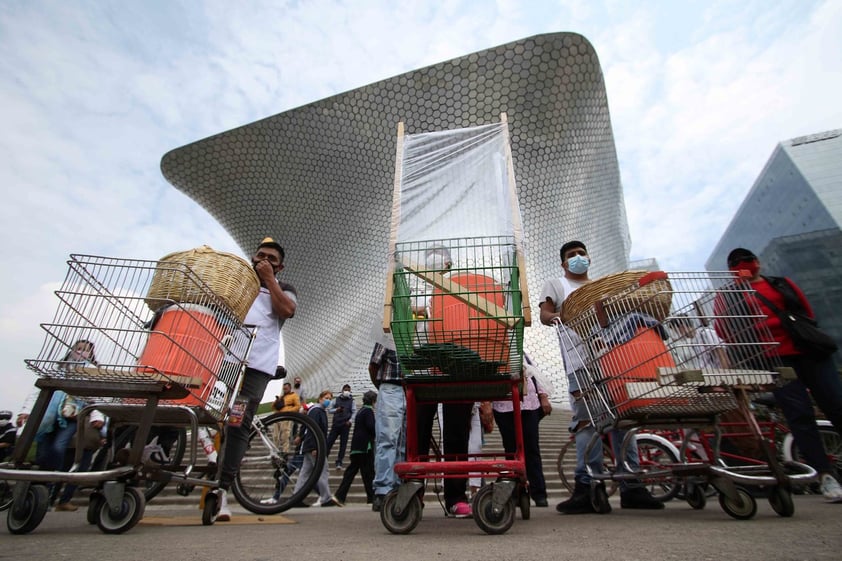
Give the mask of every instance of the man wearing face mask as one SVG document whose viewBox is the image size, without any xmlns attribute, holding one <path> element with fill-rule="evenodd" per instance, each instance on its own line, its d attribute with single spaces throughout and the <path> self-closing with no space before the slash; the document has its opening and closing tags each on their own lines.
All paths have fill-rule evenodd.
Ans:
<svg viewBox="0 0 842 561">
<path fill-rule="evenodd" d="M 834 469 L 830 461 L 817 428 L 813 404 L 810 394 L 838 433 L 842 436 L 842 382 L 830 356 L 814 356 L 797 348 L 773 309 L 794 312 L 813 319 L 813 311 L 802 291 L 791 279 L 783 277 L 767 277 L 760 274 L 761 264 L 754 252 L 744 248 L 735 248 L 727 257 L 728 268 L 732 271 L 747 271 L 750 276 L 747 281 L 755 293 L 744 297 L 753 300 L 751 310 L 756 305 L 766 317 L 765 324 L 777 346 L 766 348 L 765 355 L 778 354 L 783 365 L 795 369 L 798 378 L 774 390 L 775 400 L 786 418 L 796 444 L 806 463 L 818 471 L 821 492 L 828 502 L 842 503 L 842 488 L 832 474 Z M 733 322 L 721 317 L 715 324 L 717 332 L 728 342 L 734 327 Z M 735 316 L 734 308 L 738 307 L 738 302 L 728 302 L 718 301 L 715 314 L 728 317 Z"/>
<path fill-rule="evenodd" d="M 584 243 L 574 240 L 564 244 L 560 249 L 561 265 L 565 275 L 545 282 L 540 295 L 540 320 L 543 325 L 558 326 L 561 352 L 568 379 L 573 416 L 569 429 L 575 436 L 577 459 L 574 490 L 571 498 L 556 505 L 557 511 L 564 514 L 583 514 L 595 512 L 590 496 L 591 477 L 586 466 L 585 452 L 595 430 L 591 423 L 580 389 L 576 373 L 585 366 L 582 357 L 586 356 L 584 346 L 576 333 L 562 324 L 560 316 L 564 300 L 576 289 L 590 282 L 588 274 L 591 261 Z M 665 505 L 652 497 L 648 490 L 636 483 L 623 481 L 621 485 L 621 508 L 642 509 L 662 509 Z M 595 445 L 586 463 L 594 474 L 603 473 L 603 455 L 601 445 Z M 639 462 L 636 444 L 632 441 L 627 451 L 626 462 L 632 470 L 637 470 Z M 612 430 L 610 436 L 616 458 L 618 456 L 625 431 Z"/>
<path fill-rule="evenodd" d="M 240 426 L 229 426 L 226 434 L 224 455 L 220 470 L 219 510 L 216 521 L 230 521 L 231 513 L 227 503 L 227 492 L 235 477 L 246 450 L 253 417 L 262 399 L 269 381 L 275 376 L 280 348 L 280 332 L 286 320 L 294 316 L 297 304 L 297 293 L 291 285 L 279 281 L 276 277 L 284 268 L 285 252 L 281 245 L 271 238 L 265 238 L 259 245 L 252 259 L 254 269 L 260 282 L 259 293 L 247 314 L 244 323 L 258 327 L 238 398 L 245 398 L 247 403 Z"/>
<path fill-rule="evenodd" d="M 306 392 L 302 384 L 302 379 L 297 376 L 294 379 L 293 388 L 295 393 L 297 394 L 302 405 L 305 405 L 307 397 Z"/>
<path fill-rule="evenodd" d="M 351 393 L 351 389 L 349 384 L 344 384 L 342 391 L 336 398 L 334 404 L 330 411 L 333 415 L 331 429 L 327 439 L 327 455 L 329 456 L 331 450 L 338 437 L 340 442 L 335 465 L 337 470 L 342 470 L 348 440 L 352 423 L 356 410 L 354 399 Z"/>
</svg>

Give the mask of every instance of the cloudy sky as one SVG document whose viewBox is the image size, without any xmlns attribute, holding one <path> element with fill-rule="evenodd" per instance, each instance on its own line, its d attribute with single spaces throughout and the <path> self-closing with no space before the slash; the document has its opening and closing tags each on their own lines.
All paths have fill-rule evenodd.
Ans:
<svg viewBox="0 0 842 561">
<path fill-rule="evenodd" d="M 664 1 L 527 0 L 415 2 L 310 0 L 263 2 L 145 0 L 141 2 L 4 0 L 0 4 L 0 187 L 3 193 L 0 293 L 0 409 L 19 410 L 35 379 L 22 360 L 37 357 L 43 337 L 38 323 L 51 320 L 57 302 L 52 292 L 61 284 L 70 252 L 153 259 L 202 244 L 240 254 L 232 239 L 198 206 L 167 184 L 159 170 L 160 157 L 170 149 L 319 99 L 424 66 L 536 34 L 561 31 L 581 32 L 595 46 L 604 71 L 633 243 L 631 258 L 656 257 L 667 270 L 702 270 L 704 262 L 778 141 L 842 126 L 842 1 L 801 0 L 704 2 Z"/>
</svg>

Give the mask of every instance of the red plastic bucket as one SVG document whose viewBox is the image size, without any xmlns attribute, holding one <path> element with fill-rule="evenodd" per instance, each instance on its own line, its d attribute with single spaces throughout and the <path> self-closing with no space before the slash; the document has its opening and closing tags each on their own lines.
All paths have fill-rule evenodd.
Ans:
<svg viewBox="0 0 842 561">
<path fill-rule="evenodd" d="M 178 402 L 187 405 L 196 405 L 203 406 L 216 381 L 223 357 L 223 352 L 220 346 L 223 330 L 210 309 L 197 305 L 185 304 L 181 306 L 171 306 L 164 311 L 150 335 L 145 348 L 138 362 L 138 371 L 153 374 L 163 373 L 174 382 L 188 387 L 192 394 Z"/>
<path fill-rule="evenodd" d="M 428 324 L 428 336 L 432 343 L 451 343 L 468 348 L 478 353 L 483 361 L 508 363 L 509 357 L 508 332 L 505 326 L 491 319 L 485 314 L 469 306 L 455 296 L 445 294 L 439 289 L 435 289 L 430 303 L 430 320 Z M 501 307 L 505 307 L 505 293 L 503 288 L 490 277 L 471 273 L 458 273 L 449 277 L 451 281 L 463 287 L 466 291 L 479 296 Z"/>
<path fill-rule="evenodd" d="M 600 367 L 604 376 L 609 379 L 606 383 L 606 387 L 618 413 L 641 407 L 656 405 L 660 402 L 661 398 L 644 398 L 630 399 L 626 384 L 630 382 L 657 382 L 657 367 L 674 367 L 675 363 L 660 336 L 654 328 L 644 328 L 638 330 L 635 336 L 630 340 L 614 347 L 599 358 Z"/>
</svg>

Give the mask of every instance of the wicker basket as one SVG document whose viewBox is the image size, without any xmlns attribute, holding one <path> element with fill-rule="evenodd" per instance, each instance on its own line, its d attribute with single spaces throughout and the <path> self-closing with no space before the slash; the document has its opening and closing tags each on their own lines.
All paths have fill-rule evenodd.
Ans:
<svg viewBox="0 0 842 561">
<path fill-rule="evenodd" d="M 650 273 L 646 271 L 625 271 L 605 276 L 584 285 L 572 292 L 564 301 L 561 312 L 561 318 L 563 323 L 577 325 L 576 318 L 587 312 L 597 301 L 606 300 L 613 312 L 618 310 L 644 312 L 654 317 L 660 322 L 669 315 L 672 298 L 671 285 L 666 277 L 656 279 L 642 286 L 637 285 L 641 278 Z"/>
<path fill-rule="evenodd" d="M 259 280 L 251 264 L 242 258 L 232 254 L 216 251 L 206 245 L 190 250 L 172 253 L 160 259 L 145 300 L 146 304 L 154 311 L 166 303 L 174 302 L 207 305 L 209 296 L 206 291 L 208 288 L 229 307 L 241 323 L 259 292 Z M 193 272 L 207 287 L 198 284 L 189 271 Z"/>
</svg>

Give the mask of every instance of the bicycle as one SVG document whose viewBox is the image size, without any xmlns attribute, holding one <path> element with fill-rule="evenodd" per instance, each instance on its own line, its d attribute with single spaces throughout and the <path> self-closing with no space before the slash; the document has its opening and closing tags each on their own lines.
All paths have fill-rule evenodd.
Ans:
<svg viewBox="0 0 842 561">
<path fill-rule="evenodd" d="M 679 451 L 673 443 L 659 434 L 644 432 L 639 432 L 636 436 L 639 458 L 639 463 L 642 473 L 640 480 L 650 492 L 654 498 L 663 502 L 669 501 L 677 495 L 682 487 L 678 478 L 674 476 L 664 476 L 648 477 L 647 473 L 653 469 L 679 463 Z M 567 477 L 570 470 L 575 469 L 576 459 L 575 438 L 572 434 L 570 440 L 563 445 L 556 460 L 556 466 L 559 477 L 564 487 L 572 494 L 574 482 L 572 477 Z M 616 465 L 610 440 L 610 435 L 603 433 L 603 473 L 613 473 Z M 613 495 L 619 486 L 619 481 L 609 480 L 605 482 L 608 496 Z"/>
</svg>

